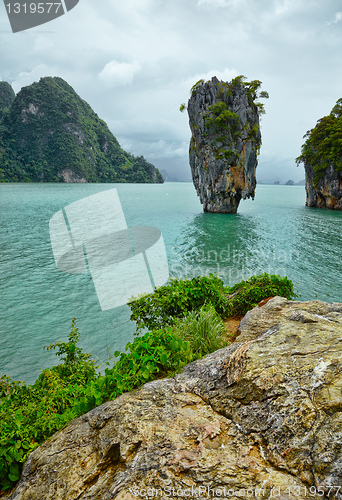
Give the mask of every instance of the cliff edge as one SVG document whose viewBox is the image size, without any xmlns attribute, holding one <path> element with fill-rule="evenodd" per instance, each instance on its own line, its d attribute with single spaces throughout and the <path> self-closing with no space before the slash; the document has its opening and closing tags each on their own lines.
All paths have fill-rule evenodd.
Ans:
<svg viewBox="0 0 342 500">
<path fill-rule="evenodd" d="M 187 108 L 192 135 L 190 143 L 189 158 L 194 185 L 202 203 L 204 211 L 222 213 L 236 213 L 241 199 L 254 198 L 256 183 L 257 156 L 261 145 L 261 135 L 259 123 L 259 113 L 263 111 L 263 104 L 253 102 L 259 97 L 269 97 L 266 92 L 257 93 L 262 82 L 256 80 L 249 83 L 243 81 L 245 77 L 240 76 L 234 79 L 230 83 L 221 81 L 214 77 L 209 81 L 200 80 L 193 86 Z"/>
<path fill-rule="evenodd" d="M 305 170 L 306 200 L 306 206 L 342 210 L 342 99 L 339 99 L 329 115 L 322 118 L 318 121 L 315 127 L 307 132 L 304 137 L 306 140 L 302 147 L 301 154 L 296 160 L 297 164 L 303 163 Z"/>
<path fill-rule="evenodd" d="M 75 420 L 32 453 L 25 464 L 21 479 L 14 491 L 4 496 L 2 500 L 110 500 L 132 500 L 136 498 L 229 498 L 233 499 L 254 498 L 340 499 L 342 449 L 341 445 L 342 409 L 341 389 L 342 385 L 342 304 L 330 304 L 318 301 L 296 302 L 276 297 L 248 312 L 240 324 L 240 335 L 235 343 L 185 367 L 182 373 L 171 379 L 157 380 L 145 385 L 138 391 L 124 394 L 113 401 L 108 402 Z"/>
</svg>

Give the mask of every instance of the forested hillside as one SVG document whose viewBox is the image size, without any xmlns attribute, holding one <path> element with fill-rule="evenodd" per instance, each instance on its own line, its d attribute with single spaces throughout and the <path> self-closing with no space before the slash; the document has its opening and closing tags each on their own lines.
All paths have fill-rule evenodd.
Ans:
<svg viewBox="0 0 342 500">
<path fill-rule="evenodd" d="M 145 183 L 163 183 L 163 178 L 158 170 L 141 156 L 136 157 L 122 149 L 104 121 L 100 119 L 87 102 L 81 99 L 69 84 L 59 77 L 45 77 L 29 86 L 25 87 L 15 96 L 11 86 L 5 82 L 1 82 L 0 89 L 0 181 L 5 182 L 122 182 Z"/>
</svg>

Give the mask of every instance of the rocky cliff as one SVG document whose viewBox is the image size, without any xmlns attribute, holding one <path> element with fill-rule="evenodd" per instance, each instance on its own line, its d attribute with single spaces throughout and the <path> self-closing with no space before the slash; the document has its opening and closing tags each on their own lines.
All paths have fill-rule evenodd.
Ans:
<svg viewBox="0 0 342 500">
<path fill-rule="evenodd" d="M 2 500 L 93 500 L 148 498 L 228 498 L 236 500 L 241 498 L 318 499 L 340 499 L 342 486 L 342 304 L 329 304 L 317 301 L 307 302 L 291 302 L 278 296 L 246 314 L 239 327 L 241 333 L 235 343 L 185 367 L 182 373 L 171 379 L 158 380 L 147 384 L 134 393 L 127 393 L 75 420 L 29 456 L 16 489 Z"/>
<path fill-rule="evenodd" d="M 318 121 L 315 127 L 307 132 L 305 136 L 306 140 L 302 147 L 301 155 L 296 160 L 297 164 L 303 163 L 305 168 L 306 202 L 306 206 L 342 210 L 342 99 L 339 99 L 329 115 L 322 118 Z"/>
<path fill-rule="evenodd" d="M 85 101 L 81 99 L 71 86 L 59 77 L 47 77 L 24 88 L 11 100 L 7 110 L 0 117 L 0 181 L 15 182 L 31 181 L 36 182 L 138 182 L 160 183 L 164 180 L 158 170 L 141 156 L 136 157 L 124 151 L 106 125 Z M 10 98 L 8 85 L 0 87 L 0 108 L 2 99 L 1 91 L 6 92 L 6 104 Z"/>
<path fill-rule="evenodd" d="M 193 181 L 204 210 L 208 212 L 233 213 L 237 211 L 241 199 L 254 198 L 256 183 L 257 156 L 261 143 L 261 136 L 259 124 L 259 112 L 263 110 L 262 105 L 254 102 L 257 97 L 268 97 L 267 92 L 257 93 L 261 81 L 255 81 L 248 83 L 243 82 L 244 77 L 237 77 L 229 83 L 221 81 L 214 77 L 209 81 L 200 80 L 192 89 L 187 108 L 192 135 L 190 143 L 189 157 Z"/>
<path fill-rule="evenodd" d="M 305 171 L 306 179 L 305 183 L 306 193 L 306 206 L 311 207 L 325 208 L 342 210 L 342 171 L 337 171 L 332 164 L 325 169 L 324 175 L 317 179 L 314 168 L 311 164 L 306 162 L 305 165 Z"/>
</svg>

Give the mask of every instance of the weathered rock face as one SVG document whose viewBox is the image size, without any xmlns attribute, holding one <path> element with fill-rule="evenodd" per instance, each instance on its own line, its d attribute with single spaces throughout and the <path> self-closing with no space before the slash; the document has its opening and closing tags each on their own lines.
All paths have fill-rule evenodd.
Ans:
<svg viewBox="0 0 342 500">
<path fill-rule="evenodd" d="M 160 498 L 230 498 L 235 500 L 243 498 L 316 499 L 320 498 L 341 499 L 342 482 L 342 304 L 329 304 L 317 301 L 300 303 L 277 297 L 249 312 L 240 324 L 241 335 L 234 344 L 187 366 L 181 374 L 172 379 L 156 381 L 145 385 L 141 390 L 124 395 L 99 407 L 73 422 L 30 455 L 17 488 L 6 500 L 58 500 Z"/>
<path fill-rule="evenodd" d="M 311 207 L 325 208 L 342 210 L 342 172 L 335 169 L 333 165 L 332 165 L 325 170 L 324 175 L 319 180 L 317 184 L 315 184 L 315 174 L 313 166 L 306 162 L 304 163 L 306 178 L 306 206 Z"/>
<path fill-rule="evenodd" d="M 220 81 L 214 76 L 209 82 L 200 81 L 193 87 L 191 96 L 188 102 L 189 121 L 192 134 L 189 155 L 191 169 L 194 184 L 203 206 L 204 211 L 223 213 L 236 213 L 241 199 L 254 198 L 256 182 L 257 153 L 261 143 L 258 108 L 253 100 L 256 96 L 255 92 L 239 81 L 228 83 Z"/>
</svg>

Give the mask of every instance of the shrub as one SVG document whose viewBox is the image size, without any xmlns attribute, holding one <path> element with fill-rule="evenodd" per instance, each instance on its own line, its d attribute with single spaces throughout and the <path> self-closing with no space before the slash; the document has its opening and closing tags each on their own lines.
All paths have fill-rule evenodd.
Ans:
<svg viewBox="0 0 342 500">
<path fill-rule="evenodd" d="M 215 310 L 214 306 L 212 304 L 208 304 L 201 307 L 199 311 L 192 311 L 183 319 L 176 320 L 174 325 L 172 328 L 172 332 L 181 339 L 189 342 L 195 357 L 195 359 L 200 358 L 221 348 L 227 344 L 227 339 L 225 336 L 225 328 L 222 320 Z"/>
<path fill-rule="evenodd" d="M 205 304 L 212 304 L 218 314 L 223 318 L 236 315 L 242 315 L 254 307 L 262 300 L 272 296 L 279 295 L 290 299 L 294 297 L 293 284 L 288 278 L 264 273 L 258 276 L 254 276 L 231 287 L 226 287 L 221 279 L 212 274 L 202 277 L 196 277 L 190 280 L 172 279 L 165 285 L 157 289 L 153 293 L 137 299 L 129 304 L 132 312 L 131 320 L 136 321 L 138 330 L 145 328 L 149 329 L 160 328 L 173 324 L 176 318 L 181 318 L 185 316 L 191 311 L 198 310 Z"/>
<path fill-rule="evenodd" d="M 66 379 L 70 382 L 86 383 L 95 377 L 95 370 L 94 361 L 90 359 L 91 355 L 87 353 L 83 353 L 82 349 L 76 345 L 79 341 L 81 336 L 78 328 L 76 325 L 76 318 L 73 318 L 72 322 L 71 331 L 68 338 L 68 342 L 60 342 L 52 343 L 43 349 L 52 350 L 58 349 L 57 356 L 60 356 L 64 363 L 54 367 L 54 371 L 56 371 L 61 379 Z"/>
<path fill-rule="evenodd" d="M 244 313 L 262 300 L 274 295 L 281 295 L 290 299 L 294 295 L 292 282 L 286 278 L 266 274 L 255 276 L 230 288 L 224 286 L 223 281 L 213 275 L 186 280 L 174 279 L 151 294 L 138 299 L 131 304 L 132 314 L 131 318 L 136 320 L 139 328 L 149 327 L 150 331 L 128 343 L 124 352 L 115 351 L 114 355 L 117 360 L 103 375 L 96 374 L 96 367 L 93 360 L 76 345 L 79 341 L 80 334 L 74 317 L 67 342 L 52 343 L 47 349 L 55 349 L 63 363 L 43 371 L 33 385 L 12 381 L 5 374 L 0 379 L 0 493 L 9 488 L 19 479 L 23 464 L 31 451 L 59 430 L 65 427 L 69 421 L 108 400 L 116 397 L 125 392 L 133 390 L 154 379 L 173 375 L 188 363 L 222 347 L 227 343 L 223 323 L 221 318 Z"/>
<path fill-rule="evenodd" d="M 138 299 L 129 304 L 132 312 L 130 320 L 136 321 L 138 330 L 142 328 L 154 329 L 163 327 L 172 324 L 175 318 L 185 316 L 189 312 L 198 309 L 206 303 L 212 303 L 218 313 L 223 314 L 226 307 L 225 287 L 222 281 L 211 273 L 209 276 L 203 276 L 195 277 L 190 280 L 177 279 L 172 279 L 165 285 L 156 289 L 154 293 Z"/>
<path fill-rule="evenodd" d="M 170 328 L 165 328 L 148 332 L 141 337 L 137 337 L 132 343 L 128 343 L 125 349 L 127 352 L 121 353 L 116 351 L 114 356 L 119 356 L 118 361 L 114 364 L 113 368 L 105 370 L 106 388 L 108 392 L 108 399 L 113 399 L 124 392 L 130 391 L 139 387 L 145 383 L 155 379 L 173 375 L 183 367 L 194 359 L 194 355 L 191 348 L 191 344 L 173 333 Z"/>
<path fill-rule="evenodd" d="M 290 299 L 294 298 L 296 296 L 293 288 L 293 283 L 286 277 L 282 277 L 275 275 L 270 275 L 266 273 L 257 276 L 253 276 L 247 280 L 239 283 L 228 289 L 229 292 L 226 312 L 227 317 L 237 315 L 244 315 L 249 310 L 256 306 L 259 302 L 267 298 L 278 295 Z"/>
<path fill-rule="evenodd" d="M 89 359 L 90 355 L 84 353 L 75 345 L 80 340 L 75 318 L 72 323 L 72 328 L 67 342 L 57 342 L 48 348 L 58 348 L 57 356 L 66 355 L 63 364 L 44 370 L 33 385 L 28 386 L 24 383 L 10 380 L 7 376 L 3 375 L 0 379 L 0 483 L 2 491 L 10 488 L 19 478 L 23 464 L 31 451 L 59 430 L 66 426 L 68 422 L 77 416 L 74 406 L 76 401 L 82 396 L 88 383 L 96 379 L 95 362 Z"/>
</svg>

